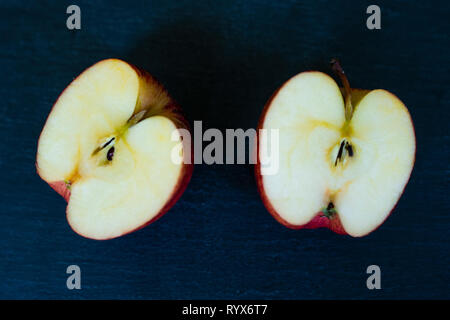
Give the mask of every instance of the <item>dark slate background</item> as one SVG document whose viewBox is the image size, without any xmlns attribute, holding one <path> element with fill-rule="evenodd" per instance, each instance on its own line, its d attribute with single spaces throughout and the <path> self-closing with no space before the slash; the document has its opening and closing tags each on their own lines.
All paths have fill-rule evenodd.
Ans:
<svg viewBox="0 0 450 320">
<path fill-rule="evenodd" d="M 209 299 L 349 299 L 449 298 L 450 265 L 449 147 L 449 4 L 445 1 L 376 1 L 382 11 L 382 30 L 371 31 L 366 28 L 366 9 L 373 1 L 277 1 L 263 0 L 219 1 L 2 1 L 0 5 L 0 133 L 0 298 L 55 298 L 74 299 L 111 298 L 164 299 L 196 298 Z M 205 128 L 254 128 L 266 100 L 281 83 L 302 70 L 315 69 L 331 74 L 328 63 L 331 57 L 340 58 L 353 86 L 364 88 L 384 88 L 398 95 L 410 109 L 417 135 L 417 159 L 411 179 L 393 214 L 377 231 L 362 239 L 336 235 L 327 230 L 290 230 L 277 223 L 266 211 L 258 195 L 251 165 L 218 166 L 196 165 L 191 183 L 181 199 L 167 215 L 149 227 L 121 238 L 104 242 L 85 239 L 71 231 L 65 219 L 65 201 L 36 176 L 34 164 L 39 133 L 58 94 L 82 71 L 95 62 L 108 57 L 122 58 L 146 69 L 159 79 L 184 108 L 190 121 L 203 119 Z M 80 5 L 82 13 L 82 31 L 69 31 L 66 27 L 66 7 L 71 4 Z M 366 267 L 372 264 L 380 265 L 382 272 L 382 291 L 366 289 Z M 78 264 L 82 271 L 82 290 L 66 290 L 66 266 Z"/>
</svg>

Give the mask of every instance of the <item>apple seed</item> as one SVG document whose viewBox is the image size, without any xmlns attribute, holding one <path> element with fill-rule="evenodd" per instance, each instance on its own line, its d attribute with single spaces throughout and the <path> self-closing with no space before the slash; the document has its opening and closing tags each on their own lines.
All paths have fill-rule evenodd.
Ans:
<svg viewBox="0 0 450 320">
<path fill-rule="evenodd" d="M 112 138 L 101 147 L 102 149 L 108 146 L 111 142 L 115 140 L 115 137 Z"/>
<path fill-rule="evenodd" d="M 353 149 L 352 145 L 347 142 L 346 145 L 346 147 L 345 147 L 350 157 L 353 157 Z"/>
<path fill-rule="evenodd" d="M 107 159 L 108 161 L 112 161 L 113 159 L 115 149 L 113 145 L 108 151 L 107 154 Z"/>
<path fill-rule="evenodd" d="M 337 166 L 337 163 L 341 161 L 343 157 L 344 146 L 346 145 L 346 140 L 344 139 L 341 143 L 339 149 L 335 162 L 335 166 Z"/>
</svg>

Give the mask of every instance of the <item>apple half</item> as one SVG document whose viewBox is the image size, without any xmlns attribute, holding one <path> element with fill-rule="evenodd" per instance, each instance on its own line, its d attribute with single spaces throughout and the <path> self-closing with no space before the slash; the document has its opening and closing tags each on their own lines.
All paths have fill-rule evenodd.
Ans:
<svg viewBox="0 0 450 320">
<path fill-rule="evenodd" d="M 189 129 L 189 125 L 182 115 L 181 110 L 160 84 L 148 73 L 118 59 L 107 59 L 94 64 L 75 79 L 63 92 L 57 100 L 47 120 L 39 139 L 36 165 L 39 176 L 68 201 L 67 218 L 70 225 L 75 232 L 85 237 L 100 240 L 118 237 L 148 225 L 167 212 L 183 193 L 192 175 L 192 162 L 186 161 L 177 162 L 172 160 L 172 150 L 178 149 L 181 157 L 190 145 L 190 141 L 183 141 L 180 129 Z"/>
<path fill-rule="evenodd" d="M 271 149 L 271 141 L 267 136 L 259 135 L 255 171 L 256 179 L 260 194 L 267 209 L 281 224 L 294 229 L 326 227 L 337 233 L 358 237 L 369 234 L 384 222 L 398 201 L 408 181 L 414 164 L 416 143 L 412 120 L 406 107 L 396 96 L 385 90 L 369 90 L 351 89 L 342 69 L 337 61 L 333 61 L 333 67 L 344 84 L 341 90 L 331 77 L 321 72 L 303 72 L 290 79 L 275 92 L 266 105 L 259 122 L 258 129 L 279 129 L 279 171 L 275 174 L 263 176 L 261 168 L 261 157 Z"/>
</svg>

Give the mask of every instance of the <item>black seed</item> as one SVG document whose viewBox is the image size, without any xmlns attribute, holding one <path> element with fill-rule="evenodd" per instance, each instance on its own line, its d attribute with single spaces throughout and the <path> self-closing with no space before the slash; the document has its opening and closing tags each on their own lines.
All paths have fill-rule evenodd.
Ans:
<svg viewBox="0 0 450 320">
<path fill-rule="evenodd" d="M 353 148 L 351 144 L 347 143 L 346 146 L 346 150 L 347 150 L 350 157 L 352 157 L 354 153 L 353 152 Z"/>
<path fill-rule="evenodd" d="M 115 140 L 115 137 L 112 138 L 106 143 L 102 146 L 102 149 L 108 146 L 111 142 Z"/>
<path fill-rule="evenodd" d="M 112 161 L 114 154 L 115 149 L 113 145 L 108 151 L 107 154 L 107 159 L 108 161 Z"/>
<path fill-rule="evenodd" d="M 344 146 L 346 142 L 344 139 L 341 143 L 338 153 L 338 154 L 335 161 L 335 167 L 337 164 L 337 162 L 341 160 L 342 155 Z"/>
</svg>

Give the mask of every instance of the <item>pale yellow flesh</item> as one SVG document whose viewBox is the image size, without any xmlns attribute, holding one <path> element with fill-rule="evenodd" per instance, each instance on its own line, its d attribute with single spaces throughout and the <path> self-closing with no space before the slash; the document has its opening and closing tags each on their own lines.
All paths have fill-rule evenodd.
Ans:
<svg viewBox="0 0 450 320">
<path fill-rule="evenodd" d="M 166 203 L 176 187 L 181 170 L 181 164 L 175 164 L 171 159 L 171 150 L 182 142 L 179 138 L 172 141 L 172 133 L 177 131 L 176 127 L 170 119 L 162 116 L 152 116 L 128 128 L 127 122 L 140 106 L 136 104 L 140 96 L 140 79 L 135 70 L 123 61 L 111 59 L 98 63 L 84 72 L 65 90 L 55 105 L 48 119 L 41 136 L 38 147 L 37 164 L 40 176 L 48 182 L 67 181 L 71 183 L 71 195 L 68 206 L 67 215 L 71 227 L 78 233 L 90 238 L 99 239 L 113 238 L 135 229 L 155 217 Z M 117 137 L 108 147 L 96 153 L 93 152 L 112 137 Z M 113 145 L 115 149 L 113 161 L 107 161 L 107 152 Z"/>
<path fill-rule="evenodd" d="M 346 125 L 344 103 L 343 98 L 338 86 L 332 78 L 320 72 L 306 72 L 298 75 L 287 82 L 272 100 L 263 123 L 263 129 L 279 129 L 279 170 L 277 174 L 263 176 L 263 185 L 264 191 L 275 210 L 287 223 L 294 225 L 303 225 L 307 223 L 332 201 L 346 232 L 353 236 L 362 236 L 372 231 L 384 221 L 398 200 L 409 177 L 414 163 L 415 147 L 415 139 L 413 127 L 408 111 L 401 101 L 389 92 L 382 90 L 371 91 L 357 105 L 350 123 Z M 344 162 L 334 166 L 340 143 L 345 137 L 354 147 L 354 156 L 345 158 Z M 270 139 L 263 138 L 259 141 L 260 155 L 270 146 Z"/>
</svg>

